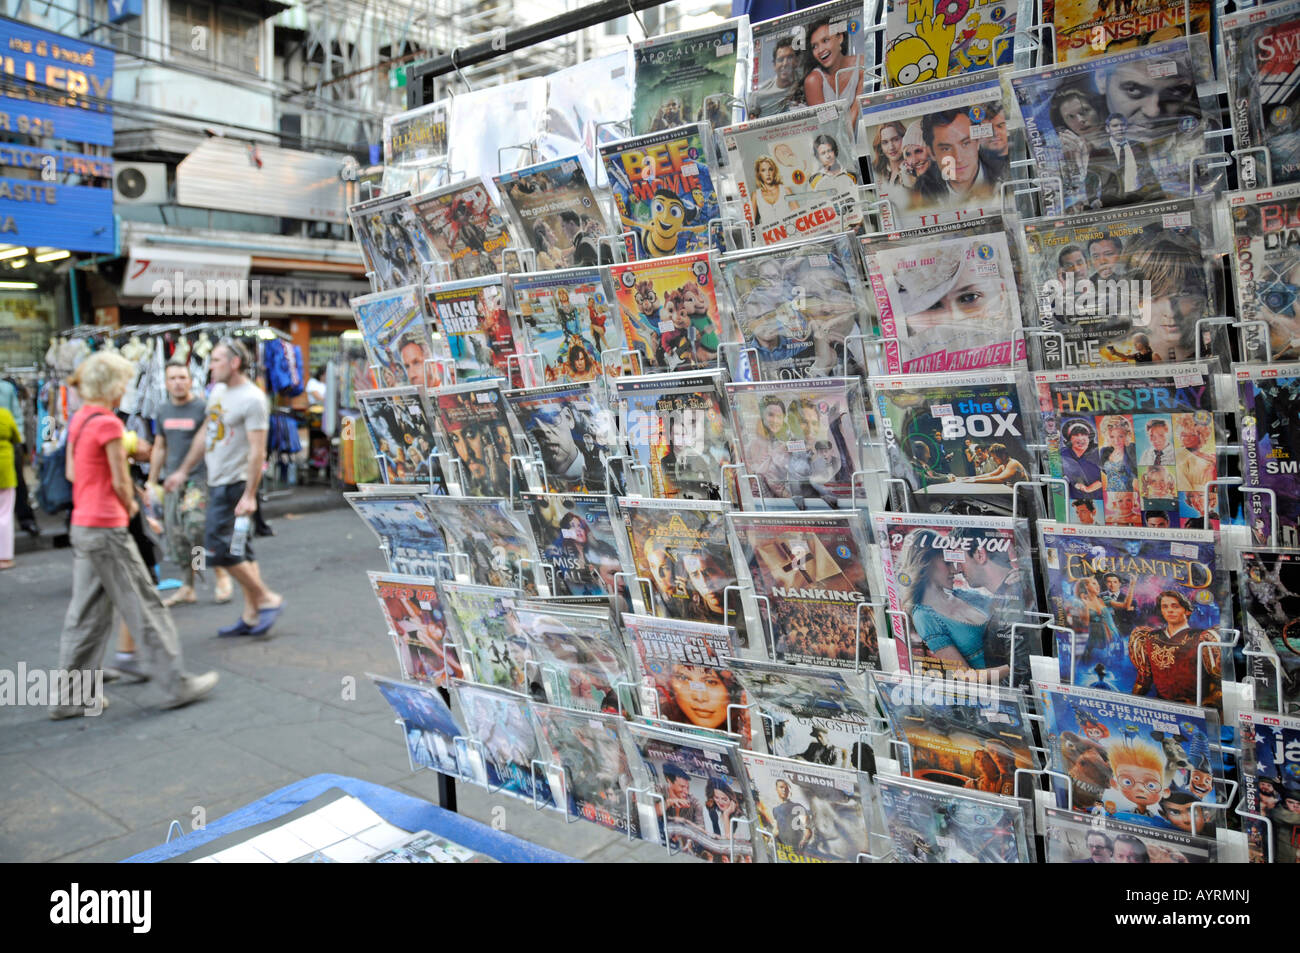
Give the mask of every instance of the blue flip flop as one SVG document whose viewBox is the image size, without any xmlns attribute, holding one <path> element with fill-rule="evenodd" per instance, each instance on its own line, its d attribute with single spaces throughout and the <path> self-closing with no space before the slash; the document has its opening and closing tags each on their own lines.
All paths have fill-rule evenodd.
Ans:
<svg viewBox="0 0 1300 953">
<path fill-rule="evenodd" d="M 282 599 L 282 603 L 278 606 L 259 610 L 259 620 L 256 626 L 251 627 L 246 633 L 250 635 L 260 635 L 266 633 L 270 629 L 285 607 L 285 603 Z"/>
<path fill-rule="evenodd" d="M 250 634 L 252 627 L 240 617 L 234 625 L 225 627 L 218 630 L 218 636 L 223 637 Z"/>
</svg>

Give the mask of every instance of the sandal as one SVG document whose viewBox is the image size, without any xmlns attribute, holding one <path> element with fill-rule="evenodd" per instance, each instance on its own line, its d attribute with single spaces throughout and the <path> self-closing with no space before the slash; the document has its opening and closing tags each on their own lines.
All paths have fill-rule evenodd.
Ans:
<svg viewBox="0 0 1300 953">
<path fill-rule="evenodd" d="M 188 594 L 189 598 L 184 598 L 185 594 L 183 588 L 162 601 L 163 606 L 169 609 L 180 604 L 192 604 L 197 603 L 197 594 L 192 590 Z"/>
<path fill-rule="evenodd" d="M 0 571 L 6 570 L 14 568 L 16 564 L 14 560 L 0 560 Z"/>
</svg>

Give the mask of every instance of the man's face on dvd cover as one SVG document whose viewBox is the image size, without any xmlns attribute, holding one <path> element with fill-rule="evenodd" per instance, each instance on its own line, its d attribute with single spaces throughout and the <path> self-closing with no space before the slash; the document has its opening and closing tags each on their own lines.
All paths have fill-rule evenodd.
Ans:
<svg viewBox="0 0 1300 953">
<path fill-rule="evenodd" d="M 1184 116 L 1199 114 L 1195 81 L 1186 74 L 1186 65 L 1177 62 L 1175 75 L 1156 77 L 1150 76 L 1150 68 L 1156 61 L 1140 60 L 1117 65 L 1105 79 L 1104 91 L 1110 115 L 1106 126 L 1114 135 L 1111 119 L 1121 117 L 1126 124 L 1121 131 L 1129 139 L 1145 143 L 1170 135 L 1177 130 L 1176 122 Z"/>
</svg>

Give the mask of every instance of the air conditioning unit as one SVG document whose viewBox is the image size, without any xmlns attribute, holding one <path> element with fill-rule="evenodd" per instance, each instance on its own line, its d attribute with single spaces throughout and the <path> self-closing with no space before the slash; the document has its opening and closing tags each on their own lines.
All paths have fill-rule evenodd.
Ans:
<svg viewBox="0 0 1300 953">
<path fill-rule="evenodd" d="M 164 163 L 134 162 L 125 163 L 120 162 L 114 164 L 114 176 L 113 185 L 115 202 L 121 204 L 166 204 L 169 200 L 167 173 L 169 167 Z"/>
</svg>

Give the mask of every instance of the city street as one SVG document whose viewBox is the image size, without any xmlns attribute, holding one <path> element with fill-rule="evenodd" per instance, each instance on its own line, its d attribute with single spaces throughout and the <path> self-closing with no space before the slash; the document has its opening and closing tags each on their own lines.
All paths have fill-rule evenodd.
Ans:
<svg viewBox="0 0 1300 953">
<path fill-rule="evenodd" d="M 428 771 L 412 774 L 392 712 L 364 674 L 397 675 L 397 663 L 364 573 L 385 568 L 372 535 L 347 507 L 273 520 L 277 536 L 254 541 L 265 578 L 287 599 L 288 609 L 267 639 L 219 639 L 215 630 L 235 619 L 236 608 L 210 604 L 210 583 L 199 604 L 173 610 L 189 671 L 219 670 L 222 679 L 210 698 L 174 712 L 157 711 L 163 693 L 151 685 L 117 681 L 106 686 L 111 707 L 100 717 L 51 722 L 43 708 L 0 706 L 0 861 L 116 861 L 162 843 L 173 818 L 188 831 L 304 777 L 326 772 L 353 776 L 437 802 L 436 776 Z M 0 647 L 0 670 L 49 669 L 57 664 L 59 635 L 71 588 L 72 551 L 45 549 L 21 555 L 16 568 L 0 576 L 4 623 Z M 458 786 L 461 813 L 564 853 L 593 860 L 665 860 L 663 848 L 634 844 L 589 823 L 570 824 L 503 796 Z"/>
</svg>

